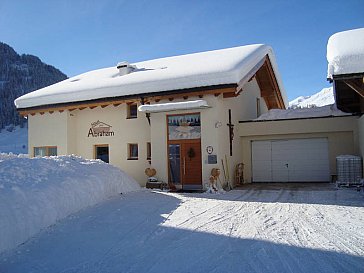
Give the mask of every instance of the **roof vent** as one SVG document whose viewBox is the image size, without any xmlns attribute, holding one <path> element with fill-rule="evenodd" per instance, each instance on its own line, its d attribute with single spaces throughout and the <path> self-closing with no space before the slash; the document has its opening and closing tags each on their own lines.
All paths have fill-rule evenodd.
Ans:
<svg viewBox="0 0 364 273">
<path fill-rule="evenodd" d="M 119 68 L 119 72 L 120 76 L 122 76 L 130 73 L 137 68 L 135 67 L 137 66 L 129 64 L 127 61 L 122 61 L 124 62 L 119 62 L 117 65 L 118 70 Z"/>
</svg>

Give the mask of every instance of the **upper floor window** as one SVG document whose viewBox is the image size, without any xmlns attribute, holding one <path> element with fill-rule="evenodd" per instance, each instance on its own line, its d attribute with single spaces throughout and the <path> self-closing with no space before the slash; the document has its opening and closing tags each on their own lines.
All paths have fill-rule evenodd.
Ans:
<svg viewBox="0 0 364 273">
<path fill-rule="evenodd" d="M 131 104 L 128 104 L 127 107 L 127 118 L 130 119 L 137 118 L 137 112 L 138 112 L 137 108 L 137 104 L 135 103 Z"/>
<path fill-rule="evenodd" d="M 34 147 L 34 155 L 35 157 L 52 156 L 57 156 L 57 147 L 55 146 L 45 146 L 41 147 Z"/>
</svg>

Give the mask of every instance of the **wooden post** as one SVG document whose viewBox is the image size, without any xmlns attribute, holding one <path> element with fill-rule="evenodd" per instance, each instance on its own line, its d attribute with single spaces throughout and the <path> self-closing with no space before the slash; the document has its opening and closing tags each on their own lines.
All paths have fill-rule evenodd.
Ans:
<svg viewBox="0 0 364 273">
<path fill-rule="evenodd" d="M 229 128 L 229 133 L 230 149 L 230 156 L 232 156 L 233 145 L 234 131 L 234 125 L 232 124 L 231 117 L 231 109 L 229 109 L 229 123 L 227 125 Z"/>
</svg>

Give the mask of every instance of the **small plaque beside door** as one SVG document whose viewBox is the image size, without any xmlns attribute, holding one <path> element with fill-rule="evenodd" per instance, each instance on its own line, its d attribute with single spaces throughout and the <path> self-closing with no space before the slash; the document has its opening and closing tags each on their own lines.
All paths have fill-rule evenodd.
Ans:
<svg viewBox="0 0 364 273">
<path fill-rule="evenodd" d="M 217 155 L 208 155 L 208 164 L 217 164 Z"/>
</svg>

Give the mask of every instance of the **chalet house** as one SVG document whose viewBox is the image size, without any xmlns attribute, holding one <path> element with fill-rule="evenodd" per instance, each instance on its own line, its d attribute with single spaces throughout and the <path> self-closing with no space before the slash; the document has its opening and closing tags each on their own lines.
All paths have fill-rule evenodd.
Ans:
<svg viewBox="0 0 364 273">
<path fill-rule="evenodd" d="M 197 189 L 202 187 L 202 181 L 208 181 L 212 167 L 224 169 L 233 181 L 235 166 L 243 160 L 242 142 L 239 136 L 239 121 L 255 118 L 271 109 L 285 109 L 287 105 L 286 96 L 277 67 L 276 61 L 271 47 L 258 44 L 152 60 L 131 64 L 124 61 L 113 67 L 88 72 L 25 95 L 17 99 L 15 103 L 20 113 L 28 118 L 29 130 L 29 152 L 30 156 L 73 154 L 92 159 L 101 159 L 124 170 L 144 186 L 146 181 L 144 170 L 152 165 L 157 171 L 158 180 L 173 182 L 177 186 L 186 189 Z"/>
<path fill-rule="evenodd" d="M 313 110 L 307 115 L 289 116 L 285 91 L 277 67 L 272 48 L 265 45 L 250 45 L 232 48 L 158 59 L 131 64 L 123 62 L 114 67 L 88 72 L 25 95 L 17 99 L 15 103 L 20 113 L 29 119 L 29 154 L 33 156 L 63 154 L 74 154 L 89 158 L 101 159 L 120 168 L 136 179 L 142 185 L 146 184 L 145 168 L 152 166 L 158 171 L 156 176 L 159 180 L 172 183 L 184 189 L 200 189 L 209 178 L 213 167 L 222 170 L 220 178 L 224 184 L 227 180 L 236 182 L 328 182 L 336 172 L 336 156 L 344 154 L 364 155 L 364 120 L 360 115 L 363 110 L 363 81 L 364 67 L 359 65 L 354 71 L 349 70 L 344 73 L 329 72 L 329 79 L 334 83 L 337 105 L 340 111 L 332 106 L 320 109 L 316 116 Z M 243 179 L 234 181 L 238 166 L 243 164 Z M 364 47 L 358 51 L 364 53 Z"/>
</svg>

